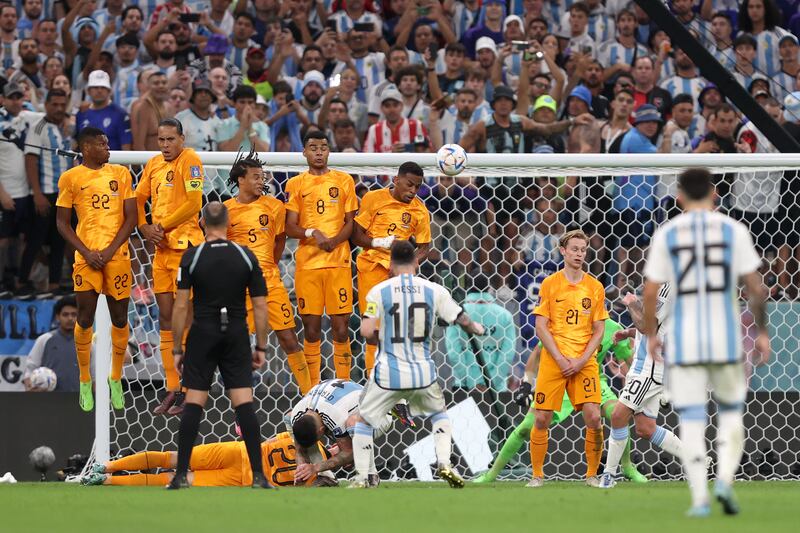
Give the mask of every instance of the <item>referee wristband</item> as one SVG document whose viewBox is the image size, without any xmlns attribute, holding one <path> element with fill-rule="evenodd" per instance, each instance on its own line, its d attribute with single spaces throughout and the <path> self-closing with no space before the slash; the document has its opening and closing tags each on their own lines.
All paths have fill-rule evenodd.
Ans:
<svg viewBox="0 0 800 533">
<path fill-rule="evenodd" d="M 266 348 L 265 347 L 261 347 L 257 346 L 253 349 L 256 351 L 258 351 L 264 353 L 266 352 Z"/>
<path fill-rule="evenodd" d="M 313 232 L 316 230 L 312 228 L 308 228 L 310 229 L 306 229 L 304 234 L 306 238 L 310 238 L 313 236 Z"/>
</svg>

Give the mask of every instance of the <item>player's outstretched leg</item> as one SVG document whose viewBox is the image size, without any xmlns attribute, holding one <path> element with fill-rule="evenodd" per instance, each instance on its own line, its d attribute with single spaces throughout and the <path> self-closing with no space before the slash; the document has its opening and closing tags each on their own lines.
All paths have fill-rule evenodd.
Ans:
<svg viewBox="0 0 800 533">
<path fill-rule="evenodd" d="M 351 482 L 348 488 L 369 488 L 368 477 L 370 467 L 371 455 L 374 451 L 373 434 L 373 428 L 361 418 L 354 426 L 354 432 L 352 440 L 354 459 L 354 465 L 356 472 L 356 476 Z"/>
<path fill-rule="evenodd" d="M 480 484 L 494 482 L 497 478 L 499 474 L 512 458 L 518 453 L 520 449 L 529 438 L 534 424 L 535 415 L 533 411 L 529 411 L 521 423 L 515 429 L 503 445 L 489 470 L 471 482 Z"/>
<path fill-rule="evenodd" d="M 452 449 L 452 427 L 448 415 L 444 412 L 435 413 L 431 418 L 434 439 L 435 451 L 438 465 L 437 474 L 438 476 L 448 482 L 451 488 L 463 488 L 465 483 L 462 477 L 452 468 L 450 460 Z"/>
<path fill-rule="evenodd" d="M 743 421 L 743 409 L 741 405 L 728 405 L 720 404 L 718 418 L 719 427 L 718 438 L 718 461 L 717 478 L 715 482 L 714 494 L 717 500 L 722 504 L 725 514 L 734 515 L 739 513 L 740 509 L 732 488 L 735 475 L 740 463 L 743 451 L 745 433 Z"/>
</svg>

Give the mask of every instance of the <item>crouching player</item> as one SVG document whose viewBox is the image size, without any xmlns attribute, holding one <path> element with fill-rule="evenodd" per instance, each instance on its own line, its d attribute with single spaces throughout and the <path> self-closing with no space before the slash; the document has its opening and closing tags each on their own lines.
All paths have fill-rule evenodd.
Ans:
<svg viewBox="0 0 800 533">
<path fill-rule="evenodd" d="M 242 440 L 198 445 L 193 448 L 188 476 L 189 485 L 197 487 L 230 486 L 248 487 L 252 485 L 252 472 L 245 444 Z M 93 464 L 91 473 L 81 479 L 81 484 L 88 485 L 167 486 L 175 472 L 162 472 L 157 474 L 137 473 L 128 475 L 114 476 L 116 472 L 129 471 L 142 471 L 154 469 L 175 469 L 177 465 L 177 452 L 165 452 L 145 451 L 112 461 Z M 285 486 L 295 484 L 295 447 L 291 434 L 284 432 L 261 444 L 261 454 L 263 469 L 265 476 L 273 486 Z M 306 479 L 306 484 L 310 485 L 315 483 L 317 477 L 312 475 Z M 319 454 L 327 457 L 327 451 L 319 445 Z"/>
<path fill-rule="evenodd" d="M 297 470 L 295 474 L 295 484 L 307 483 L 318 475 L 318 485 L 326 485 L 326 478 L 335 481 L 332 471 L 344 466 L 353 464 L 353 454 L 352 435 L 358 418 L 360 398 L 363 390 L 362 386 L 351 381 L 336 379 L 321 382 L 312 388 L 291 411 L 292 432 L 297 452 Z M 338 453 L 327 458 L 320 456 L 320 440 L 325 436 L 335 441 Z M 369 486 L 378 486 L 379 479 L 375 465 L 373 448 L 370 463 L 370 469 L 368 479 Z M 376 436 L 385 433 L 392 424 L 392 416 L 386 415 L 379 426 L 375 427 Z"/>
</svg>

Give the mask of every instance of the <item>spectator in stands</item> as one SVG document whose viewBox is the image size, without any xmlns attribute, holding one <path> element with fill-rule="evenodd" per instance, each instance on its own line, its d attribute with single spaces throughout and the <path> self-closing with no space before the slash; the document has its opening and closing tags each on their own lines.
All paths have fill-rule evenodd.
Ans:
<svg viewBox="0 0 800 533">
<path fill-rule="evenodd" d="M 330 87 L 324 99 L 323 106 L 323 110 L 327 102 L 335 99 L 344 104 L 345 110 L 345 117 L 336 117 L 339 118 L 350 118 L 355 124 L 359 137 L 363 139 L 369 126 L 368 113 L 368 106 L 356 98 L 356 92 L 359 85 L 359 80 L 356 70 L 349 68 L 345 68 L 340 74 L 340 82 L 338 87 Z M 321 128 L 327 127 L 322 120 L 321 111 L 316 124 Z M 327 124 L 331 124 L 336 120 L 329 120 Z"/>
<path fill-rule="evenodd" d="M 356 132 L 356 127 L 352 120 L 346 117 L 339 119 L 333 123 L 333 134 L 332 151 L 343 152 L 360 152 L 360 144 Z"/>
<path fill-rule="evenodd" d="M 385 79 L 379 83 L 371 86 L 366 95 L 366 102 L 368 106 L 368 111 L 369 125 L 375 124 L 383 117 L 380 109 L 381 105 L 381 99 L 383 92 L 389 88 L 397 88 L 396 84 L 400 81 L 395 77 L 398 72 L 409 64 L 409 56 L 408 52 L 405 48 L 395 46 L 390 49 L 385 60 Z"/>
<path fill-rule="evenodd" d="M 30 38 L 34 36 L 34 30 L 42 18 L 42 0 L 23 0 L 22 5 L 22 15 L 18 20 L 17 26 L 18 36 L 21 39 Z"/>
<path fill-rule="evenodd" d="M 423 75 L 419 68 L 415 66 L 408 66 L 403 69 L 397 74 L 398 84 L 398 90 L 402 96 L 403 102 L 403 116 L 407 118 L 413 118 L 420 122 L 425 121 L 430 113 L 430 107 L 423 101 L 422 94 L 422 89 Z"/>
<path fill-rule="evenodd" d="M 174 117 L 182 122 L 185 138 L 185 146 L 198 151 L 207 151 L 212 152 L 218 149 L 219 128 L 222 122 L 213 112 L 212 105 L 216 102 L 216 98 L 208 82 L 200 82 L 195 84 L 189 102 L 190 108 L 180 112 Z"/>
<path fill-rule="evenodd" d="M 189 105 L 185 90 L 181 86 L 177 86 L 170 89 L 168 102 L 171 112 L 175 114 L 188 109 Z"/>
<path fill-rule="evenodd" d="M 112 84 L 112 100 L 126 111 L 139 96 L 137 81 L 138 76 L 142 69 L 137 58 L 139 49 L 139 40 L 135 33 L 130 32 L 118 37 L 115 42 L 115 64 L 118 68 Z"/>
<path fill-rule="evenodd" d="M 154 59 L 155 66 L 166 75 L 170 75 L 176 70 L 175 53 L 177 45 L 174 34 L 168 31 L 162 31 L 157 37 L 153 45 L 148 45 L 148 41 L 145 42 L 148 52 Z"/>
<path fill-rule="evenodd" d="M 535 122 L 546 125 L 556 122 L 556 114 L 557 106 L 555 100 L 549 95 L 545 95 L 540 96 L 533 105 L 532 110 L 532 117 Z M 559 134 L 547 135 L 540 135 L 532 134 L 526 136 L 526 150 L 532 152 L 536 152 L 536 148 L 545 144 L 553 153 L 563 153 L 566 151 L 563 136 Z"/>
<path fill-rule="evenodd" d="M 630 117 L 633 111 L 634 99 L 631 89 L 623 88 L 616 92 L 614 99 L 610 105 L 611 111 L 609 119 L 601 124 L 599 129 L 600 137 L 600 153 L 620 153 L 621 146 L 623 138 L 631 128 Z"/>
<path fill-rule="evenodd" d="M 693 11 L 694 0 L 672 0 L 671 4 L 671 8 L 675 16 L 684 26 L 687 30 L 696 32 L 699 36 L 699 42 L 705 45 L 707 45 L 713 42 L 710 25 Z"/>
<path fill-rule="evenodd" d="M 55 20 L 51 19 L 45 19 L 39 22 L 34 38 L 38 41 L 39 53 L 44 57 L 51 58 L 55 57 L 63 62 L 64 55 L 58 40 L 57 24 Z"/>
<path fill-rule="evenodd" d="M 344 8 L 330 16 L 329 20 L 336 22 L 336 31 L 339 33 L 347 33 L 352 29 L 355 23 L 369 23 L 373 24 L 373 30 L 370 38 L 375 40 L 380 39 L 382 32 L 382 22 L 380 17 L 376 14 L 366 10 L 365 4 L 365 0 L 349 0 L 344 4 Z"/>
<path fill-rule="evenodd" d="M 12 278 L 17 272 L 18 261 L 9 256 L 9 251 L 20 235 L 28 231 L 32 212 L 30 200 L 30 187 L 24 172 L 19 171 L 25 167 L 24 145 L 25 139 L 37 115 L 23 109 L 24 97 L 22 89 L 17 84 L 7 83 L 3 89 L 3 102 L 0 111 L 0 159 L 3 163 L 0 167 L 0 282 L 4 285 L 0 290 L 5 298 L 10 295 L 4 288 L 16 289 Z"/>
<path fill-rule="evenodd" d="M 756 70 L 753 62 L 757 57 L 757 40 L 748 34 L 741 34 L 736 37 L 733 43 L 736 61 L 733 73 L 735 79 L 745 88 L 749 87 L 753 80 L 759 78 L 767 79 L 765 75 Z"/>
<path fill-rule="evenodd" d="M 364 152 L 383 153 L 393 152 L 398 153 L 416 151 L 416 145 L 429 145 L 427 132 L 422 124 L 414 118 L 407 118 L 403 116 L 403 96 L 398 90 L 390 89 L 383 92 L 381 100 L 381 109 L 385 118 L 369 128 L 364 148 Z"/>
<path fill-rule="evenodd" d="M 279 81 L 273 87 L 274 95 L 273 99 L 269 102 L 270 115 L 266 122 L 270 129 L 271 134 L 270 145 L 276 147 L 277 135 L 281 132 L 286 132 L 291 147 L 291 151 L 302 151 L 302 139 L 300 134 L 303 124 L 300 119 L 300 107 L 298 101 L 294 99 L 292 89 L 286 81 Z"/>
<path fill-rule="evenodd" d="M 13 5 L 3 4 L 0 7 L 0 64 L 3 73 L 14 66 L 18 59 L 18 46 L 17 27 L 18 19 L 16 9 Z"/>
<path fill-rule="evenodd" d="M 752 36 L 757 43 L 752 46 L 757 53 L 752 60 L 753 65 L 763 76 L 771 76 L 780 70 L 779 59 L 777 52 L 780 38 L 789 32 L 778 26 L 781 20 L 781 16 L 774 0 L 743 0 L 738 13 L 738 24 L 740 32 Z"/>
<path fill-rule="evenodd" d="M 779 103 L 783 101 L 786 95 L 794 91 L 797 76 L 800 71 L 800 48 L 797 37 L 791 34 L 787 34 L 780 38 L 779 45 L 780 70 L 772 75 L 772 82 L 771 93 Z"/>
<path fill-rule="evenodd" d="M 61 36 L 63 49 L 65 56 L 66 71 L 70 74 L 70 80 L 75 91 L 83 85 L 79 75 L 85 70 L 92 47 L 99 35 L 99 27 L 91 16 L 92 7 L 96 3 L 89 0 L 79 0 L 66 16 L 61 27 Z"/>
<path fill-rule="evenodd" d="M 654 105 L 662 117 L 662 122 L 671 107 L 671 98 L 669 92 L 655 85 L 656 77 L 655 65 L 653 59 L 649 56 L 642 57 L 638 57 L 635 61 L 632 75 L 634 80 L 634 108 L 638 109 L 641 105 L 648 104 Z"/>
<path fill-rule="evenodd" d="M 663 129 L 660 151 L 664 153 L 687 154 L 692 152 L 692 140 L 695 135 L 695 127 L 694 102 L 690 94 L 679 94 L 672 100 L 671 117 Z M 664 218 L 669 219 L 680 213 L 677 203 L 677 174 L 662 175 L 658 186 L 659 190 L 658 195 Z"/>
<path fill-rule="evenodd" d="M 221 30 L 224 35 L 231 35 L 234 30 L 235 21 L 242 12 L 237 13 L 236 19 L 229 9 L 232 0 L 210 0 L 210 4 L 209 19 L 212 24 Z M 250 15 L 253 28 L 253 35 L 255 35 L 255 17 Z"/>
<path fill-rule="evenodd" d="M 153 29 L 160 22 L 167 20 L 177 20 L 179 14 L 191 14 L 191 7 L 184 2 L 184 0 L 167 0 L 166 2 L 156 7 L 150 15 L 149 29 Z M 168 16 L 175 11 L 172 17 Z"/>
<path fill-rule="evenodd" d="M 570 78 L 567 87 L 570 97 L 580 95 L 579 97 L 584 99 L 588 94 L 588 109 L 580 112 L 591 112 L 594 117 L 602 120 L 608 116 L 608 99 L 602 94 L 604 87 L 603 69 L 601 65 L 598 61 L 593 59 L 588 55 L 578 54 L 576 66 L 574 73 Z M 576 93 L 575 88 L 582 87 L 587 90 L 580 90 Z M 570 103 L 570 98 L 567 98 L 567 106 L 569 109 Z M 568 113 L 572 116 L 576 116 L 581 113 Z"/>
<path fill-rule="evenodd" d="M 255 28 L 254 17 L 248 13 L 244 12 L 236 15 L 233 31 L 225 34 L 230 36 L 230 46 L 226 58 L 241 71 L 246 71 L 245 59 L 251 49 L 260 49 L 260 45 L 251 39 L 255 32 Z M 226 0 L 229 4 L 231 0 Z"/>
<path fill-rule="evenodd" d="M 70 167 L 72 162 L 65 157 L 55 154 L 55 149 L 67 150 L 71 148 L 70 133 L 63 128 L 68 104 L 68 96 L 62 91 L 53 88 L 47 95 L 45 102 L 45 114 L 43 118 L 32 125 L 25 142 L 25 170 L 32 193 L 35 213 L 29 231 L 26 235 L 26 245 L 22 256 L 19 279 L 22 284 L 18 287 L 17 296 L 31 297 L 35 291 L 29 280 L 33 265 L 45 245 L 49 245 L 49 287 L 42 295 L 51 295 L 59 290 L 64 259 L 65 242 L 56 229 L 56 211 L 55 204 L 58 193 L 58 181 L 62 173 Z"/>
<path fill-rule="evenodd" d="M 459 143 L 468 129 L 476 106 L 477 96 L 474 90 L 467 88 L 461 88 L 455 96 L 454 106 L 447 108 L 443 100 L 439 106 L 432 106 L 429 118 L 431 142 L 435 151 L 445 144 Z"/>
<path fill-rule="evenodd" d="M 511 366 L 516 356 L 517 330 L 512 313 L 496 303 L 496 297 L 490 293 L 491 286 L 487 277 L 483 274 L 478 274 L 472 278 L 468 293 L 463 304 L 464 309 L 475 321 L 486 327 L 487 335 L 481 338 L 479 347 L 473 340 L 458 327 L 449 326 L 446 331 L 445 342 L 448 361 L 452 368 L 455 388 L 484 391 L 490 388 L 497 392 L 508 391 L 507 382 L 511 374 Z M 480 354 L 474 352 L 476 348 L 480 349 Z"/>
<path fill-rule="evenodd" d="M 111 84 L 108 74 L 101 70 L 95 70 L 89 76 L 87 87 L 87 92 L 91 100 L 89 107 L 85 110 L 79 112 L 76 118 L 76 129 L 75 134 L 76 138 L 85 127 L 94 127 L 102 130 L 108 138 L 110 150 L 130 150 L 132 145 L 131 125 L 128 113 L 123 109 L 111 101 Z"/>
<path fill-rule="evenodd" d="M 465 46 L 467 55 L 472 59 L 476 58 L 476 45 L 479 38 L 484 37 L 489 37 L 496 43 L 503 42 L 502 24 L 506 16 L 506 10 L 505 3 L 501 0 L 484 0 L 478 19 L 477 23 L 462 36 L 461 41 Z"/>
<path fill-rule="evenodd" d="M 133 140 L 133 150 L 158 150 L 157 134 L 158 126 L 161 120 L 172 116 L 170 109 L 166 104 L 169 98 L 167 76 L 159 71 L 152 71 L 147 78 L 147 91 L 136 101 L 131 105 L 131 129 Z"/>
<path fill-rule="evenodd" d="M 568 47 L 572 54 L 579 53 L 595 58 L 597 53 L 597 44 L 594 39 L 588 33 L 590 10 L 585 2 L 578 1 L 572 4 L 562 20 L 561 30 L 569 39 Z M 563 22 L 568 20 L 568 24 L 564 25 Z"/>
<path fill-rule="evenodd" d="M 713 42 L 706 44 L 707 47 L 717 61 L 728 70 L 733 70 L 735 63 L 735 54 L 732 46 L 733 32 L 733 25 L 729 14 L 725 12 L 717 12 L 712 16 L 711 23 Z"/>
<path fill-rule="evenodd" d="M 31 104 L 38 109 L 42 108 L 45 92 L 45 85 L 39 65 L 39 53 L 37 41 L 32 38 L 22 38 L 18 44 L 18 53 L 21 64 L 8 76 L 8 82 L 20 84 L 24 82 L 32 89 L 31 94 Z"/>
<path fill-rule="evenodd" d="M 268 71 L 266 64 L 266 57 L 263 49 L 257 46 L 253 46 L 247 51 L 246 58 L 246 69 L 244 69 L 243 84 L 254 87 L 257 93 L 267 101 L 271 99 L 273 95 L 273 88 L 267 78 Z"/>
<path fill-rule="evenodd" d="M 219 141 L 219 149 L 223 151 L 248 151 L 253 147 L 260 152 L 269 151 L 270 143 L 270 134 L 269 127 L 263 122 L 258 121 L 255 114 L 256 92 L 252 87 L 241 85 L 235 90 L 232 97 L 236 112 L 235 116 L 225 119 L 218 129 Z"/>
<path fill-rule="evenodd" d="M 464 45 L 460 43 L 451 43 L 446 46 L 444 58 L 445 66 L 445 72 L 437 75 L 437 80 L 442 93 L 447 95 L 454 96 L 460 89 L 464 87 L 465 79 L 464 61 L 466 52 Z M 430 75 L 431 68 L 428 63 L 427 68 Z M 434 68 L 433 73 L 437 74 Z"/>
<path fill-rule="evenodd" d="M 210 71 L 215 68 L 224 68 L 229 78 L 228 92 L 230 93 L 242 83 L 242 76 L 241 72 L 234 64 L 227 60 L 225 56 L 228 49 L 228 42 L 225 36 L 216 34 L 208 38 L 203 51 L 204 57 L 198 58 L 190 62 L 188 70 L 192 80 L 200 79 L 207 80 Z"/>
<path fill-rule="evenodd" d="M 305 73 L 303 80 L 303 86 L 299 102 L 298 117 L 305 127 L 317 123 L 320 110 L 321 110 L 321 99 L 325 92 L 326 80 L 320 71 L 311 71 Z"/>
<path fill-rule="evenodd" d="M 633 175 L 615 178 L 617 190 L 613 200 L 613 206 L 618 222 L 615 229 L 615 235 L 619 242 L 616 255 L 619 266 L 619 272 L 615 286 L 622 292 L 625 287 L 639 287 L 641 282 L 637 268 L 642 266 L 643 252 L 649 242 L 653 229 L 653 217 L 656 204 L 655 188 L 658 180 L 656 176 Z M 657 149 L 652 140 L 656 135 L 662 120 L 661 115 L 653 104 L 644 104 L 637 109 L 633 116 L 633 127 L 623 138 L 620 153 L 656 153 Z"/>
<path fill-rule="evenodd" d="M 699 97 L 700 93 L 707 83 L 705 79 L 700 76 L 694 63 L 690 57 L 680 48 L 674 49 L 675 59 L 676 74 L 660 83 L 660 87 L 668 92 L 673 99 L 680 94 L 689 94 L 695 103 Z M 699 103 L 697 103 L 695 111 L 700 111 Z"/>
<path fill-rule="evenodd" d="M 79 371 L 74 341 L 74 330 L 78 314 L 77 304 L 74 296 L 65 296 L 56 302 L 53 311 L 53 317 L 58 327 L 39 336 L 36 340 L 30 352 L 25 359 L 25 365 L 23 375 L 23 381 L 26 391 L 39 392 L 45 392 L 33 387 L 30 380 L 32 372 L 39 367 L 45 367 L 53 370 L 57 378 L 55 392 L 77 392 L 79 388 Z"/>
<path fill-rule="evenodd" d="M 612 81 L 619 73 L 630 73 L 634 60 L 638 57 L 642 57 L 648 54 L 647 48 L 643 45 L 636 42 L 636 32 L 638 24 L 634 12 L 628 9 L 623 9 L 616 14 L 616 39 L 603 42 L 598 49 L 598 61 L 604 66 L 603 79 Z"/>
<path fill-rule="evenodd" d="M 477 99 L 471 121 L 471 125 L 487 116 L 492 115 L 492 107 L 489 101 L 485 99 L 486 89 L 486 82 L 488 78 L 484 71 L 477 67 L 472 67 L 467 72 L 465 82 L 465 86 L 475 92 Z"/>
<path fill-rule="evenodd" d="M 337 121 L 343 119 L 348 118 L 348 113 L 347 104 L 337 96 L 336 87 L 332 87 L 327 91 L 322 109 L 319 116 L 318 125 L 328 135 L 331 151 L 335 151 L 331 141 L 333 137 L 333 125 Z"/>
<path fill-rule="evenodd" d="M 216 114 L 223 119 L 233 115 L 234 112 L 232 102 L 229 97 L 229 77 L 224 68 L 219 67 L 210 70 L 208 78 L 214 93 L 217 99 Z"/>
</svg>

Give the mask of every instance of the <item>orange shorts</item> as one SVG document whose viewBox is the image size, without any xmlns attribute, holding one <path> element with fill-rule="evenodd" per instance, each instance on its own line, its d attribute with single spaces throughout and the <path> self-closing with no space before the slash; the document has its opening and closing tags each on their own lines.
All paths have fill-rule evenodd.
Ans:
<svg viewBox="0 0 800 533">
<path fill-rule="evenodd" d="M 534 398 L 535 409 L 557 411 L 561 409 L 565 390 L 571 402 L 577 410 L 585 403 L 601 404 L 601 387 L 598 364 L 594 357 L 576 374 L 566 378 L 562 376 L 560 368 L 547 350 L 543 348 L 541 357 Z"/>
<path fill-rule="evenodd" d="M 101 270 L 95 270 L 86 263 L 76 263 L 73 267 L 73 283 L 75 292 L 93 291 L 99 294 L 104 294 L 119 301 L 130 297 L 131 287 L 133 279 L 130 258 L 112 260 Z"/>
<path fill-rule="evenodd" d="M 152 269 L 153 285 L 154 294 L 167 293 L 177 293 L 177 276 L 181 259 L 186 250 L 176 250 L 165 248 L 157 248 L 153 261 Z"/>
<path fill-rule="evenodd" d="M 363 315 L 366 304 L 366 298 L 369 292 L 374 286 L 383 281 L 389 279 L 389 270 L 381 265 L 377 263 L 372 270 L 366 271 L 358 270 L 357 275 L 358 299 L 359 313 Z"/>
<path fill-rule="evenodd" d="M 288 292 L 281 282 L 277 284 L 268 285 L 267 292 L 268 322 L 271 330 L 279 331 L 296 328 L 294 310 L 289 299 Z M 255 333 L 255 327 L 252 302 L 249 296 L 247 298 L 247 320 L 249 329 L 251 333 Z"/>
<path fill-rule="evenodd" d="M 246 451 L 243 442 L 231 441 L 229 442 L 213 443 L 195 446 L 193 449 L 190 464 L 190 468 L 193 473 L 193 486 L 245 486 L 244 471 L 250 471 L 249 464 L 246 459 Z"/>
<path fill-rule="evenodd" d="M 349 266 L 296 271 L 295 285 L 299 314 L 322 315 L 326 311 L 328 315 L 351 314 L 353 309 L 352 292 L 352 274 Z"/>
</svg>

